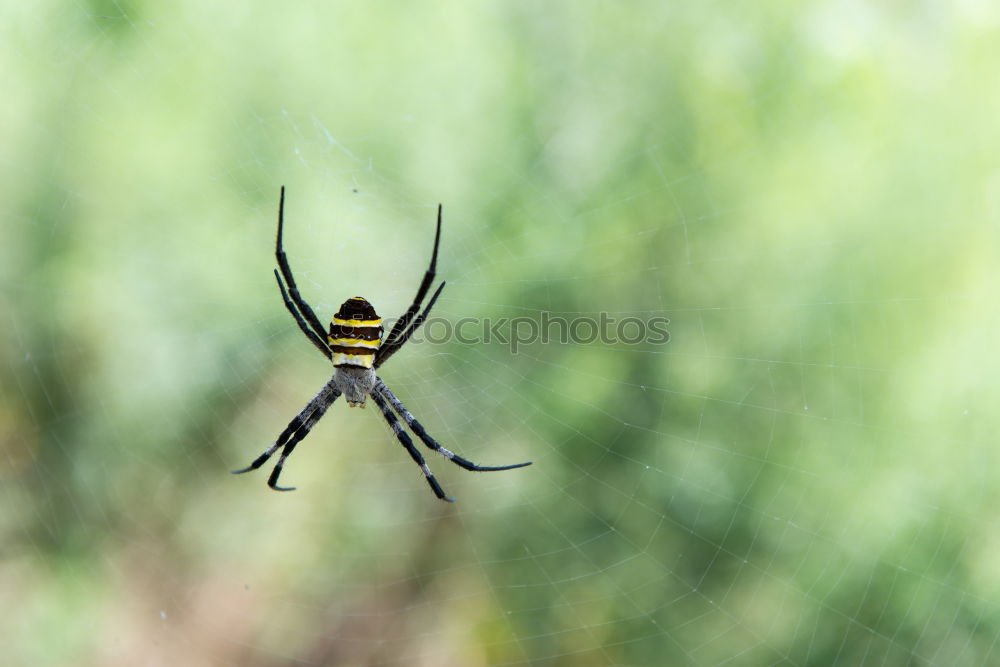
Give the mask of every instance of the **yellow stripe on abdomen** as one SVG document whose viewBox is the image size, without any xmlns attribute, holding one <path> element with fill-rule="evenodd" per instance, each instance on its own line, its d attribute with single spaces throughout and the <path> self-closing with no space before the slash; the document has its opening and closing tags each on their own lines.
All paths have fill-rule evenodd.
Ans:
<svg viewBox="0 0 1000 667">
<path fill-rule="evenodd" d="M 352 338 L 338 338 L 328 337 L 329 345 L 351 347 L 358 347 L 376 349 L 380 346 L 381 341 L 377 339 L 375 340 L 367 340 Z"/>
<path fill-rule="evenodd" d="M 334 366 L 353 366 L 365 368 L 373 368 L 374 354 L 353 354 L 344 352 L 334 351 L 332 360 Z"/>
<path fill-rule="evenodd" d="M 380 318 L 368 320 L 352 319 L 342 319 L 337 317 L 333 317 L 331 322 L 335 325 L 354 327 L 377 327 L 382 325 L 382 319 Z"/>
</svg>

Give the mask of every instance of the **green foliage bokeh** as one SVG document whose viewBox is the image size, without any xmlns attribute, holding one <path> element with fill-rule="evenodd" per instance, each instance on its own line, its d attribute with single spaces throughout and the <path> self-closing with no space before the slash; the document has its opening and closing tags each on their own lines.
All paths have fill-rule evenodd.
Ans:
<svg viewBox="0 0 1000 667">
<path fill-rule="evenodd" d="M 803 3 L 213 3 L 11 3 L 0 10 L 2 201 L 0 369 L 0 640 L 13 664 L 903 664 L 980 665 L 1000 661 L 996 521 L 1000 234 L 999 12 L 989 3 L 871 5 L 817 0 Z M 554 344 L 413 345 L 386 366 L 385 377 L 426 425 L 457 451 L 487 465 L 534 459 L 525 471 L 476 476 L 431 460 L 457 505 L 438 504 L 376 413 L 338 405 L 288 462 L 298 492 L 279 497 L 254 478 L 227 475 L 257 455 L 330 374 L 283 310 L 271 274 L 278 186 L 289 187 L 287 246 L 306 296 L 324 319 L 348 296 L 364 294 L 388 317 L 405 309 L 426 264 L 437 202 L 446 204 L 441 276 L 450 282 L 436 309 L 445 319 L 615 315 L 670 318 L 668 345 Z"/>
</svg>

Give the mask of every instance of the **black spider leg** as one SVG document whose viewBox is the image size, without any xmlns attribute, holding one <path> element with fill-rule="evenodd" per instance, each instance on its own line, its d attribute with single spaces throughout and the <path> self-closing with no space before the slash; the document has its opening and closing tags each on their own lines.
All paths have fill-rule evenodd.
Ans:
<svg viewBox="0 0 1000 667">
<path fill-rule="evenodd" d="M 436 233 L 431 261 L 419 287 L 412 304 L 407 310 L 395 323 L 377 354 L 376 367 L 402 346 L 405 338 L 401 336 L 407 329 L 421 308 L 423 300 L 426 296 L 428 290 L 436 277 L 436 264 L 440 240 L 442 216 L 442 207 L 439 203 L 437 216 Z"/>
<path fill-rule="evenodd" d="M 302 331 L 309 339 L 328 359 L 332 359 L 332 353 L 326 343 L 311 330 L 301 316 L 290 299 L 276 268 L 274 273 L 278 283 L 285 306 L 294 317 L 299 327 Z"/>
<path fill-rule="evenodd" d="M 407 331 L 403 333 L 398 343 L 387 347 L 383 346 L 378 349 L 376 353 L 376 358 L 373 365 L 376 369 L 380 366 L 406 343 L 413 334 L 424 322 L 443 289 L 446 283 L 442 282 L 432 296 L 425 309 L 412 323 L 412 325 Z"/>
<path fill-rule="evenodd" d="M 330 406 L 340 395 L 339 391 L 335 391 L 328 400 L 320 403 L 298 431 L 288 440 L 284 447 L 278 461 L 268 479 L 268 486 L 274 490 L 281 491 L 293 491 L 296 487 L 281 487 L 276 484 L 282 471 L 285 461 L 291 454 L 299 442 L 307 436 L 314 426 L 322 417 Z"/>
<path fill-rule="evenodd" d="M 283 248 L 283 214 L 285 189 L 282 185 L 280 193 L 278 229 L 276 243 L 276 258 L 292 300 L 321 342 L 326 340 L 327 332 L 314 312 L 301 296 L 296 285 L 290 266 Z M 297 322 L 302 318 L 296 317 Z"/>
<path fill-rule="evenodd" d="M 436 479 L 410 437 L 405 431 L 385 400 L 375 389 L 369 393 L 382 412 L 383 416 L 393 431 L 402 446 L 407 450 L 411 457 L 420 467 L 428 483 L 437 497 L 448 502 L 454 502 L 453 498 L 448 497 Z"/>
<path fill-rule="evenodd" d="M 285 447 L 277 465 L 268 480 L 268 485 L 277 490 L 292 490 L 281 488 L 276 486 L 277 479 L 285 460 L 294 448 L 296 444 L 304 438 L 329 407 L 341 394 L 335 387 L 335 379 L 333 377 L 293 420 L 288 425 L 273 444 L 269 447 L 246 468 L 232 471 L 233 474 L 241 474 L 260 468 L 281 446 Z"/>
<path fill-rule="evenodd" d="M 440 453 L 457 465 L 469 471 L 498 471 L 514 469 L 524 467 L 532 464 L 532 462 L 526 462 L 503 466 L 480 466 L 455 454 L 442 446 L 428 434 L 424 427 L 420 424 L 381 379 L 378 378 L 372 392 L 378 392 L 385 396 L 395 410 L 408 426 L 421 440 L 429 448 Z"/>
</svg>

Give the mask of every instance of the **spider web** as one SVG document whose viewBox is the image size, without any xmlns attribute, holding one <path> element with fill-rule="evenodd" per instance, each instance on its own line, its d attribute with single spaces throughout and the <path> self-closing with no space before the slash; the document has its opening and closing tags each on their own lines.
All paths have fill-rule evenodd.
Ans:
<svg viewBox="0 0 1000 667">
<path fill-rule="evenodd" d="M 829 1 L 757 8 L 716 3 L 388 4 L 310 3 L 297 7 L 95 2 L 12 4 L 2 9 L 0 61 L 8 97 L 0 130 L 5 243 L 1 247 L 4 367 L 0 393 L 0 577 L 5 655 L 13 664 L 746 665 L 884 664 L 979 665 L 998 661 L 996 497 L 998 221 L 1000 192 L 995 115 L 1000 15 L 990 2 L 888 8 Z M 387 318 L 404 312 L 429 261 L 436 204 L 445 203 L 439 277 L 448 281 L 425 337 L 461 320 L 669 318 L 669 343 L 544 342 L 411 342 L 385 366 L 381 376 L 441 444 L 484 466 L 534 460 L 526 469 L 473 475 L 428 452 L 428 462 L 456 504 L 439 503 L 376 411 L 337 403 L 289 459 L 282 479 L 298 491 L 279 495 L 265 488 L 267 468 L 241 477 L 227 475 L 256 456 L 329 378 L 330 370 L 283 309 L 272 274 L 278 188 L 287 185 L 286 248 L 303 294 L 323 320 L 348 296 L 363 295 Z"/>
</svg>

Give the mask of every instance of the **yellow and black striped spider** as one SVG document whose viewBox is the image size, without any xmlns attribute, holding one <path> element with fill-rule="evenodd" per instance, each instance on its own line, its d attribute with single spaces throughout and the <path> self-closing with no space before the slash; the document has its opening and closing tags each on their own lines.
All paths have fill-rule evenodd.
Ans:
<svg viewBox="0 0 1000 667">
<path fill-rule="evenodd" d="M 282 185 L 280 196 L 276 251 L 278 267 L 274 272 L 285 305 L 305 335 L 334 364 L 334 375 L 268 448 L 247 467 L 232 472 L 237 475 L 259 468 L 281 447 L 282 452 L 268 480 L 268 485 L 274 490 L 289 491 L 295 487 L 279 487 L 277 482 L 286 459 L 342 393 L 351 407 L 364 407 L 367 396 L 371 396 L 401 444 L 420 468 L 437 498 L 451 502 L 394 413 L 398 414 L 425 445 L 464 469 L 472 471 L 497 471 L 525 467 L 532 462 L 496 467 L 479 466 L 453 453 L 434 440 L 374 371 L 404 345 L 425 320 L 445 285 L 441 283 L 421 313 L 420 308 L 436 275 L 436 265 L 441 229 L 441 206 L 438 207 L 436 232 L 432 258 L 411 306 L 394 325 L 384 342 L 382 321 L 370 303 L 362 297 L 353 297 L 344 302 L 334 316 L 327 333 L 311 308 L 300 295 L 282 245 L 284 190 Z"/>
</svg>

